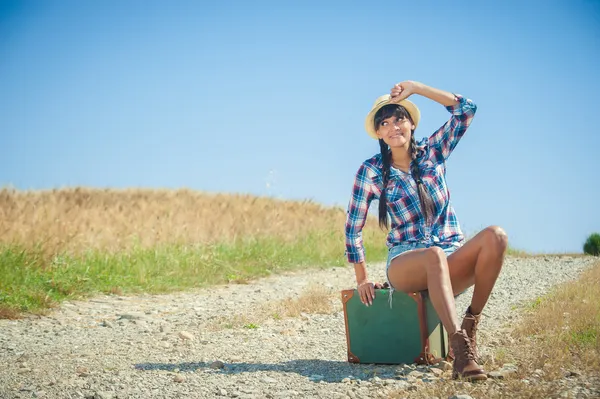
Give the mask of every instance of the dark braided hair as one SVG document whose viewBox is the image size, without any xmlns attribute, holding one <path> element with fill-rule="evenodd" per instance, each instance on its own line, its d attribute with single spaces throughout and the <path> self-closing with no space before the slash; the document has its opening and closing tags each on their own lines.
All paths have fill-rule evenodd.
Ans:
<svg viewBox="0 0 600 399">
<path fill-rule="evenodd" d="M 379 139 L 380 148 L 382 156 L 383 168 L 382 166 L 383 186 L 379 200 L 379 222 L 380 228 L 388 228 L 387 200 L 386 188 L 389 180 L 390 169 L 391 159 L 391 155 L 387 145 L 382 139 Z"/>
<path fill-rule="evenodd" d="M 433 202 L 424 186 L 421 176 L 421 172 L 418 165 L 416 143 L 413 130 L 411 136 L 410 151 L 412 159 L 411 166 L 411 174 L 417 185 L 417 189 L 422 211 L 427 222 L 430 222 L 434 212 Z M 379 224 L 382 229 L 389 228 L 387 208 L 387 197 L 386 190 L 389 180 L 391 164 L 391 151 L 383 139 L 379 139 L 380 148 L 383 166 L 382 165 L 383 186 L 379 200 Z M 393 116 L 399 119 L 408 118 L 412 124 L 414 123 L 411 116 L 405 108 L 397 104 L 388 104 L 380 109 L 376 114 L 374 118 L 375 129 L 377 130 L 381 121 Z"/>
<path fill-rule="evenodd" d="M 419 168 L 418 162 L 416 142 L 413 130 L 411 137 L 410 149 L 412 160 L 410 170 L 413 178 L 417 184 L 417 189 L 422 211 L 423 211 L 424 217 L 427 224 L 431 223 L 435 211 L 433 202 L 425 187 L 421 178 L 421 172 Z"/>
</svg>

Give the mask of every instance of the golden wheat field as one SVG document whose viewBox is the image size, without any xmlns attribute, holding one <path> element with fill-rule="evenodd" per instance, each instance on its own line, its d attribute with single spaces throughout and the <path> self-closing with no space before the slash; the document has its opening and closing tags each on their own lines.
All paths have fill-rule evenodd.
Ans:
<svg viewBox="0 0 600 399">
<path fill-rule="evenodd" d="M 65 299 L 94 293 L 165 292 L 228 282 L 241 283 L 282 270 L 346 265 L 344 231 L 346 213 L 344 209 L 323 206 L 310 201 L 286 201 L 248 195 L 212 194 L 189 190 L 109 189 L 73 188 L 42 191 L 19 191 L 5 188 L 0 191 L 0 317 L 15 317 L 22 312 L 42 311 Z M 380 261 L 386 257 L 385 234 L 377 225 L 377 220 L 369 220 L 364 231 L 365 248 L 371 261 Z"/>
<path fill-rule="evenodd" d="M 268 236 L 290 241 L 314 231 L 334 231 L 342 238 L 346 211 L 341 208 L 328 208 L 309 201 L 283 201 L 246 195 L 210 194 L 185 189 L 173 190 L 128 189 L 124 190 L 79 188 L 59 189 L 44 191 L 19 191 L 4 188 L 0 192 L 0 243 L 20 245 L 26 248 L 43 247 L 45 252 L 57 253 L 66 251 L 76 253 L 93 248 L 111 252 L 126 250 L 134 246 L 145 248 L 165 244 L 204 244 L 264 237 Z"/>
</svg>

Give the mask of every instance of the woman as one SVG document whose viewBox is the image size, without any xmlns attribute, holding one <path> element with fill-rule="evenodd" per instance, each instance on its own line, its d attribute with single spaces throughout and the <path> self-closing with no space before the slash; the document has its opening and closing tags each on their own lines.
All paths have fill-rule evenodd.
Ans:
<svg viewBox="0 0 600 399">
<path fill-rule="evenodd" d="M 482 380 L 488 378 L 480 366 L 477 351 L 476 332 L 481 314 L 500 272 L 507 246 L 507 234 L 499 227 L 491 225 L 466 242 L 453 209 L 445 179 L 446 161 L 468 128 L 477 109 L 476 105 L 469 99 L 413 81 L 406 81 L 394 85 L 390 94 L 379 97 L 366 118 L 365 127 L 369 135 L 379 141 L 381 152 L 362 163 L 356 175 L 346 221 L 346 253 L 348 261 L 354 264 L 360 299 L 368 307 L 374 298 L 374 285 L 367 276 L 364 250 L 361 233 L 371 201 L 379 199 L 379 223 L 381 228 L 391 226 L 387 241 L 389 252 L 386 269 L 389 284 L 394 289 L 409 293 L 426 290 L 436 311 L 449 335 L 454 358 L 453 377 L 471 380 Z M 420 111 L 407 98 L 415 93 L 442 104 L 451 114 L 450 119 L 429 137 L 416 142 L 414 134 L 420 119 Z M 471 303 L 460 325 L 456 314 L 454 296 L 473 285 L 474 289 Z"/>
</svg>

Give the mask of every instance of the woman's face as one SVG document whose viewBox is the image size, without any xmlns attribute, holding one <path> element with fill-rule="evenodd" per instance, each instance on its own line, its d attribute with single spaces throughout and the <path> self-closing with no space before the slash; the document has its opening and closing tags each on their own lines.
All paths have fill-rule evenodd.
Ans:
<svg viewBox="0 0 600 399">
<path fill-rule="evenodd" d="M 379 124 L 376 131 L 378 138 L 383 139 L 386 144 L 391 147 L 408 147 L 411 139 L 412 131 L 415 127 L 408 118 L 399 118 L 395 115 L 382 120 Z"/>
</svg>

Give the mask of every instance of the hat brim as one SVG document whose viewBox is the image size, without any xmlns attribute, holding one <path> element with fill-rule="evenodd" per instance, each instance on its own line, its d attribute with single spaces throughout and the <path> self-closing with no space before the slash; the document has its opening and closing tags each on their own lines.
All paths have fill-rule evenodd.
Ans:
<svg viewBox="0 0 600 399">
<path fill-rule="evenodd" d="M 365 128 L 368 134 L 373 138 L 377 140 L 379 139 L 377 136 L 374 124 L 374 118 L 376 113 L 384 106 L 390 104 L 397 104 L 403 106 L 407 110 L 411 117 L 416 128 L 419 122 L 420 118 L 420 112 L 418 108 L 415 104 L 408 100 L 403 100 L 399 102 L 392 102 L 390 94 L 386 94 L 377 98 L 371 110 L 368 114 L 365 120 Z"/>
</svg>

